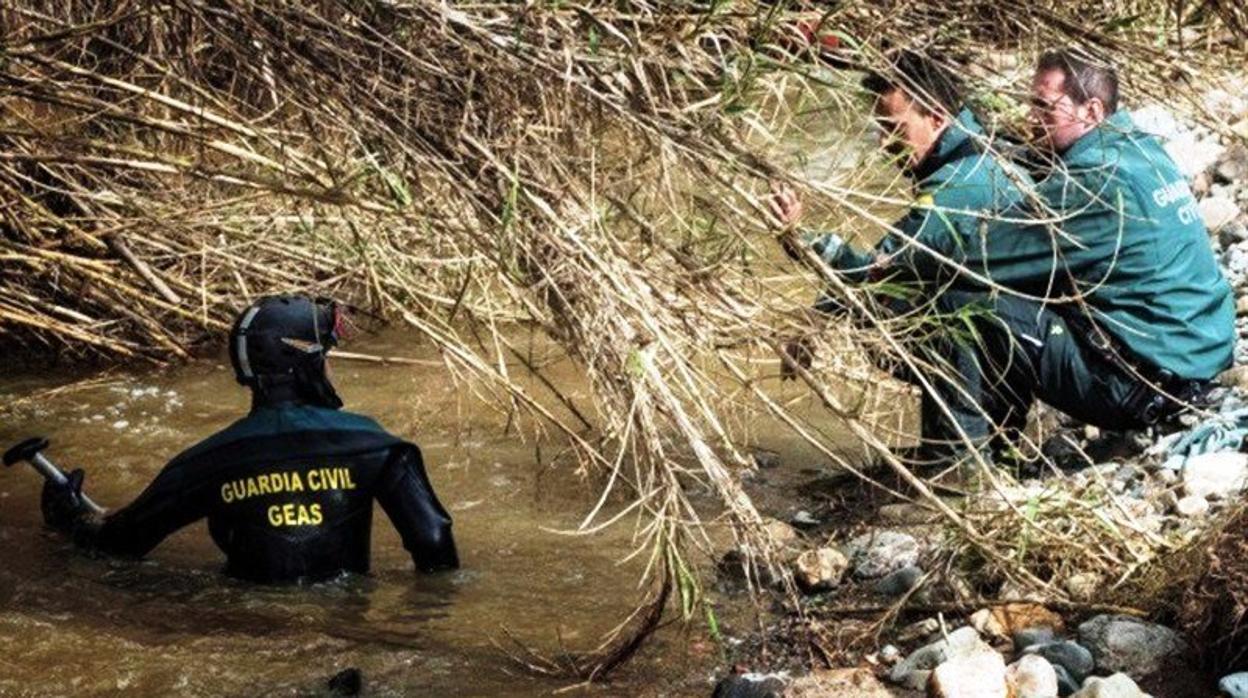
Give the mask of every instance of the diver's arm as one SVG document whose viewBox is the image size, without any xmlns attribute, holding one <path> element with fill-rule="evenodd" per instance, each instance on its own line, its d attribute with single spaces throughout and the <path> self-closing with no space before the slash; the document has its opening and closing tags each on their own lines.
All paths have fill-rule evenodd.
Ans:
<svg viewBox="0 0 1248 698">
<path fill-rule="evenodd" d="M 210 483 L 197 481 L 177 462 L 166 467 L 131 504 L 100 517 L 80 516 L 69 527 L 68 532 L 79 546 L 113 555 L 129 557 L 142 557 L 175 531 L 207 515 Z"/>
<path fill-rule="evenodd" d="M 419 448 L 409 443 L 394 449 L 377 483 L 376 497 L 400 535 L 418 570 L 429 572 L 442 569 L 453 569 L 459 566 L 457 553 L 451 529 L 452 523 L 450 516 L 440 504 L 427 477 Z"/>
</svg>

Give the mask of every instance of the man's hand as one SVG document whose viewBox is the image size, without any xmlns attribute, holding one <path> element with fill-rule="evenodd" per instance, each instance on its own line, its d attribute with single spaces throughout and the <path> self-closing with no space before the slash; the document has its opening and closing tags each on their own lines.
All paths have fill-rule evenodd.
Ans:
<svg viewBox="0 0 1248 698">
<path fill-rule="evenodd" d="M 82 469 L 77 469 L 67 474 L 68 482 L 64 484 L 58 484 L 50 480 L 45 480 L 41 500 L 41 507 L 45 522 L 50 527 L 63 532 L 71 532 L 77 523 L 88 514 L 88 508 L 83 500 L 82 491 L 85 474 Z"/>
<path fill-rule="evenodd" d="M 782 358 L 781 369 L 781 380 L 788 380 L 795 379 L 797 375 L 797 370 L 792 364 L 796 364 L 803 369 L 810 369 L 815 354 L 808 338 L 801 338 L 786 343 L 784 351 L 788 359 Z"/>
<path fill-rule="evenodd" d="M 786 185 L 774 182 L 771 185 L 771 196 L 769 202 L 770 208 L 775 218 L 783 229 L 790 230 L 796 227 L 802 215 L 802 204 L 796 193 Z"/>
</svg>

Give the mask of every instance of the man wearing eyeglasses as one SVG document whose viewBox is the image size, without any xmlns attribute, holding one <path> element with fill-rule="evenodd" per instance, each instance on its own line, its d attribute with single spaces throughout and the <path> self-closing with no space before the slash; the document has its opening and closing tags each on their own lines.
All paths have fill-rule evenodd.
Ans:
<svg viewBox="0 0 1248 698">
<path fill-rule="evenodd" d="M 252 390 L 252 409 L 247 416 L 175 457 L 135 501 L 100 518 L 91 515 L 82 497 L 83 470 L 74 470 L 63 486 L 47 480 L 41 501 L 46 524 L 70 535 L 82 547 L 118 556 L 141 557 L 175 531 L 206 516 L 211 537 L 226 556 L 226 574 L 263 584 L 316 581 L 348 572 L 368 572 L 373 501 L 378 501 L 398 531 L 417 568 L 427 572 L 459 566 L 449 516 L 437 499 L 426 473 L 419 448 L 390 434 L 371 419 L 346 412 L 327 374 L 326 353 L 339 341 L 343 323 L 337 304 L 294 295 L 264 297 L 238 315 L 228 342 L 237 381 Z"/>
<path fill-rule="evenodd" d="M 1145 428 L 1199 400 L 1211 379 L 1231 364 L 1235 337 L 1233 296 L 1217 264 L 1189 185 L 1157 139 L 1138 130 L 1127 113 L 1119 110 L 1118 79 L 1112 67 L 1070 52 L 1058 51 L 1042 55 L 1032 81 L 1032 116 L 1037 144 L 1052 159 L 1052 170 L 1023 205 L 981 228 L 968 245 L 940 250 L 965 267 L 941 300 L 948 307 L 981 307 L 985 311 L 975 323 L 976 343 L 955 350 L 955 357 L 968 353 L 977 370 L 962 372 L 960 385 L 986 409 L 959 415 L 965 433 L 973 438 L 987 434 L 993 424 L 1017 424 L 1037 398 L 1084 422 L 1112 430 Z M 948 399 L 957 405 L 956 391 L 949 390 Z"/>
</svg>

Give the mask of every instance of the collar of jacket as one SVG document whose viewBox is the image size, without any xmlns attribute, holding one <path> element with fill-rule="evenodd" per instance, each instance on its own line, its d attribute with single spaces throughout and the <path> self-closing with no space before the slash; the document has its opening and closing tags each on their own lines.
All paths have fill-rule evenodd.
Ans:
<svg viewBox="0 0 1248 698">
<path fill-rule="evenodd" d="M 922 161 L 911 171 L 911 175 L 916 182 L 921 183 L 947 164 L 977 152 L 976 137 L 984 135 L 984 130 L 970 109 L 962 108 L 954 121 L 947 126 L 932 149 Z"/>
<path fill-rule="evenodd" d="M 1105 147 L 1117 140 L 1126 136 L 1135 131 L 1135 125 L 1126 111 L 1118 111 L 1073 143 L 1061 156 L 1062 161 L 1069 163 L 1075 162 L 1097 149 Z"/>
</svg>

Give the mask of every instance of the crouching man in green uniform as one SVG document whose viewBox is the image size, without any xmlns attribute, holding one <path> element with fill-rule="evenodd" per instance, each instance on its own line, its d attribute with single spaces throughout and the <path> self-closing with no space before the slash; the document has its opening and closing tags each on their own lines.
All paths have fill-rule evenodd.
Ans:
<svg viewBox="0 0 1248 698">
<path fill-rule="evenodd" d="M 46 524 L 70 535 L 78 545 L 113 556 L 142 557 L 176 530 L 206 517 L 211 538 L 226 555 L 226 573 L 263 584 L 314 581 L 349 572 L 368 572 L 374 500 L 379 503 L 398 532 L 417 569 L 426 572 L 459 567 L 450 518 L 438 500 L 428 479 L 419 447 L 386 432 L 370 418 L 345 412 L 327 373 L 326 354 L 339 340 L 341 324 L 337 305 L 300 296 L 273 296 L 260 299 L 240 314 L 228 339 L 237 381 L 252 390 L 252 409 L 247 416 L 175 457 L 135 501 L 98 519 L 91 514 L 82 498 L 83 470 L 75 470 L 63 486 L 47 480 L 41 502 Z"/>
<path fill-rule="evenodd" d="M 998 427 L 1020 427 L 1034 398 L 1039 399 L 1087 423 L 1114 430 L 1146 427 L 1180 408 L 1231 362 L 1234 339 L 1232 292 L 1218 268 L 1190 188 L 1157 140 L 1137 130 L 1126 113 L 1119 112 L 1116 72 L 1062 51 L 1043 55 L 1034 76 L 1032 115 L 1039 143 L 1053 155 L 1055 168 L 1022 203 L 970 228 L 954 226 L 968 235 L 928 235 L 928 257 L 960 267 L 933 302 L 937 313 L 972 319 L 972 340 L 950 336 L 932 345 L 951 369 L 951 380 L 935 380 L 923 403 L 924 442 L 950 445 L 953 452 L 986 442 Z M 843 267 L 842 256 L 822 257 L 836 268 Z"/>
<path fill-rule="evenodd" d="M 967 389 L 987 410 L 955 413 L 959 423 L 972 438 L 985 435 L 991 418 L 999 423 L 1021 417 L 1035 397 L 1087 423 L 1114 430 L 1145 427 L 1174 412 L 1205 389 L 1205 383 L 1231 364 L 1235 334 L 1232 292 L 1217 265 L 1193 195 L 1177 167 L 1156 139 L 1136 129 L 1128 114 L 1118 111 L 1118 81 L 1114 70 L 1065 52 L 1051 52 L 1041 57 L 1032 84 L 1032 116 L 1038 141 L 1055 156 L 1055 170 L 1035 188 L 1036 200 L 978 231 L 972 244 L 940 250 L 967 267 L 941 301 L 947 307 L 976 305 L 988 311 L 976 328 L 982 339 L 976 347 L 963 347 L 989 376 L 962 375 Z M 997 380 L 1009 389 L 984 396 L 983 383 Z"/>
<path fill-rule="evenodd" d="M 912 300 L 902 301 L 878 293 L 871 299 L 886 315 L 914 310 L 915 303 L 932 304 L 945 311 L 957 309 L 940 290 L 959 272 L 948 260 L 949 252 L 973 243 L 981 225 L 1001 212 L 1021 206 L 1023 188 L 1032 187 L 1028 175 L 996 155 L 992 142 L 971 110 L 965 107 L 962 85 L 949 71 L 917 54 L 901 53 L 890 75 L 869 74 L 862 85 L 875 96 L 874 113 L 881 130 L 881 146 L 893 155 L 914 184 L 915 203 L 871 251 L 855 250 L 838 234 L 807 235 L 807 243 L 820 259 L 850 284 L 883 281 L 909 286 L 917 292 Z M 947 440 L 957 429 L 944 418 L 943 400 L 963 423 L 984 410 L 955 383 L 945 379 L 942 389 L 924 390 L 922 406 L 924 441 Z M 801 202 L 789 189 L 779 189 L 771 202 L 774 215 L 788 228 L 796 227 L 802 212 Z M 974 355 L 955 352 L 946 336 L 919 348 L 927 355 L 952 356 L 959 375 L 974 373 Z M 839 304 L 825 293 L 815 305 L 824 312 L 837 312 Z M 789 353 L 800 364 L 810 357 L 800 345 L 791 345 Z M 801 257 L 800 244 L 790 241 L 786 248 L 794 258 Z M 975 424 L 975 436 L 987 435 L 981 424 Z M 898 377 L 917 382 L 916 377 L 907 373 Z M 932 375 L 931 385 L 943 380 Z"/>
</svg>

